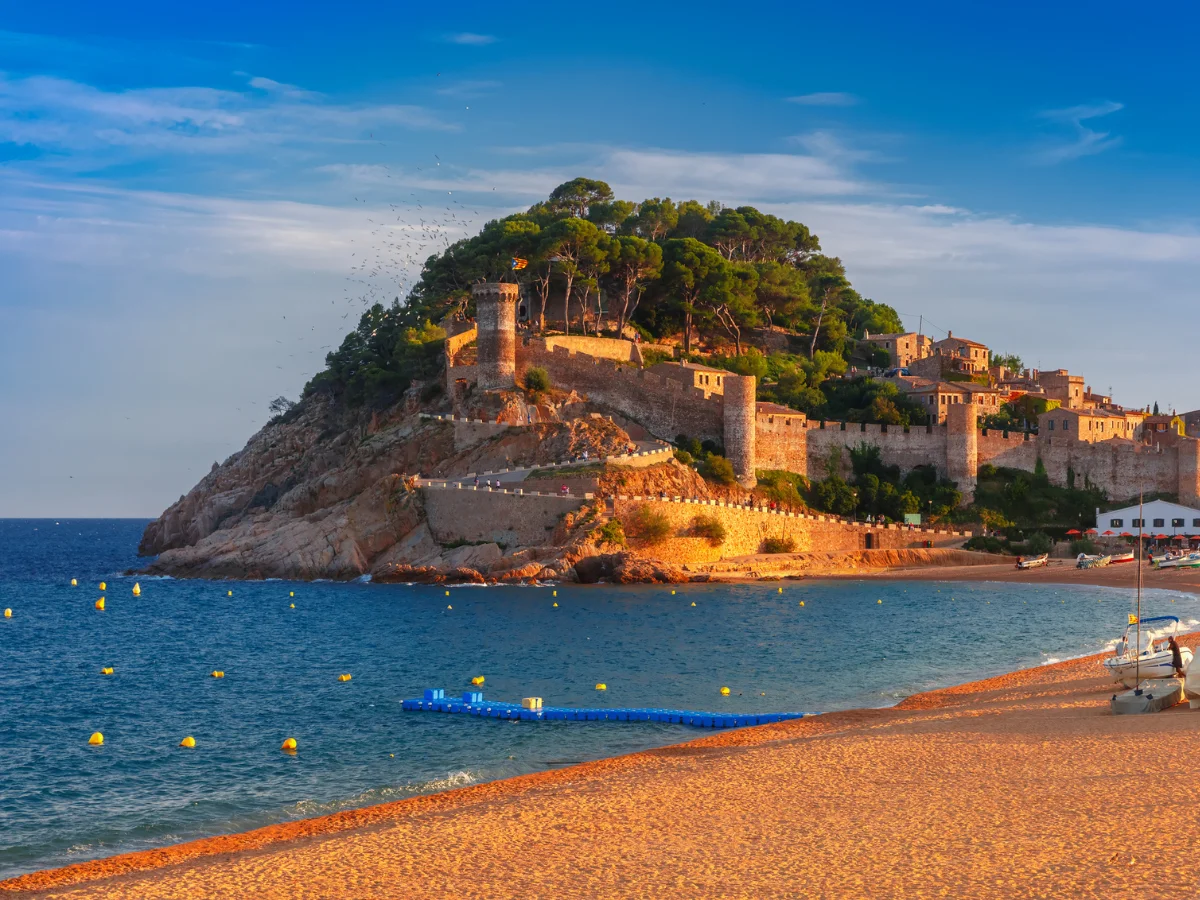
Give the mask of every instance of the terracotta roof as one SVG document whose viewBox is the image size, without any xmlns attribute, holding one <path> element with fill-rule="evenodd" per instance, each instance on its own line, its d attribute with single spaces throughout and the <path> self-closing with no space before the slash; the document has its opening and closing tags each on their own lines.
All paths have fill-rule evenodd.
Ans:
<svg viewBox="0 0 1200 900">
<path fill-rule="evenodd" d="M 958 342 L 969 345 L 986 349 L 988 349 L 987 345 L 979 342 L 959 337 L 948 337 L 948 338 L 935 342 L 935 344 L 941 344 L 951 342 Z"/>
</svg>

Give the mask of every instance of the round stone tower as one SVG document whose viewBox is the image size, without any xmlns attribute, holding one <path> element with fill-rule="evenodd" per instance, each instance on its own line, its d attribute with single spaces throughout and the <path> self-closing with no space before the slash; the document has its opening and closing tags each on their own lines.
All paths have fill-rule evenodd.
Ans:
<svg viewBox="0 0 1200 900">
<path fill-rule="evenodd" d="M 724 441 L 725 450 L 739 483 L 749 489 L 756 485 L 755 464 L 756 414 L 756 376 L 724 375 L 723 415 Z"/>
<path fill-rule="evenodd" d="M 472 285 L 472 292 L 476 307 L 477 331 L 477 361 L 478 383 L 483 390 L 512 389 L 515 384 L 516 358 L 516 311 L 519 293 L 518 285 L 510 283 L 484 283 Z"/>
<path fill-rule="evenodd" d="M 946 446 L 947 462 L 947 478 L 956 483 L 963 496 L 964 504 L 972 501 L 977 482 L 978 458 L 977 408 L 973 402 L 960 403 L 947 406 L 947 442 Z"/>
</svg>

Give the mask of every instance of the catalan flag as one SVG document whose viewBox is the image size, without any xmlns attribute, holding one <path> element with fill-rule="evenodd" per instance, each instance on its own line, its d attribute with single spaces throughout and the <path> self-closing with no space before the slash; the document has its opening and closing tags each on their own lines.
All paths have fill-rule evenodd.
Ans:
<svg viewBox="0 0 1200 900">
<path fill-rule="evenodd" d="M 512 270 L 521 270 L 527 267 L 528 263 L 528 259 L 518 258 L 511 258 L 511 266 Z"/>
</svg>

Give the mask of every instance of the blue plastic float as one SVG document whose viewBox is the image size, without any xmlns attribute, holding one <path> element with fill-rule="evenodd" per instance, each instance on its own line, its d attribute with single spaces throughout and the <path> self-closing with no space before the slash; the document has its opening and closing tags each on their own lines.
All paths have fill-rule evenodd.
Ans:
<svg viewBox="0 0 1200 900">
<path fill-rule="evenodd" d="M 672 723 L 704 728 L 732 728 L 753 726 L 802 718 L 816 713 L 795 712 L 750 714 L 729 714 L 653 708 L 593 708 L 545 707 L 538 709 L 527 709 L 518 704 L 495 701 L 485 701 L 481 692 L 467 691 L 458 699 L 445 697 L 444 689 L 425 689 L 423 698 L 402 701 L 403 710 L 450 713 L 511 720 L 534 721 L 603 721 Z"/>
</svg>

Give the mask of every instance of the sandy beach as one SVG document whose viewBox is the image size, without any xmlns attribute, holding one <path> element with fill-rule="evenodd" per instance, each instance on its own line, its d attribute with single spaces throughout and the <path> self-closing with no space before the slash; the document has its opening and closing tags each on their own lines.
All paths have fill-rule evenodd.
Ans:
<svg viewBox="0 0 1200 900">
<path fill-rule="evenodd" d="M 1200 819 L 1192 812 L 1200 801 L 1200 714 L 1182 706 L 1155 716 L 1113 718 L 1106 707 L 1113 689 L 1092 656 L 912 697 L 893 709 L 851 711 L 706 737 L 691 743 L 450 792 L 23 876 L 0 884 L 0 890 L 47 897 L 176 898 L 223 897 L 469 898 L 718 897 L 1078 897 L 1192 895 L 1200 878 Z"/>
<path fill-rule="evenodd" d="M 1051 560 L 1046 567 L 1028 570 L 1016 570 L 1014 558 L 1008 558 L 1004 563 L 954 566 L 895 568 L 883 570 L 864 570 L 860 577 L 915 580 L 978 581 L 1078 584 L 1134 589 L 1136 585 L 1137 571 L 1134 564 L 1119 564 L 1100 568 L 1078 569 L 1074 560 Z M 1200 592 L 1200 569 L 1155 569 L 1146 564 L 1142 568 L 1142 585 L 1144 589 L 1177 590 L 1195 593 Z"/>
</svg>

